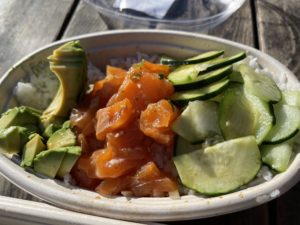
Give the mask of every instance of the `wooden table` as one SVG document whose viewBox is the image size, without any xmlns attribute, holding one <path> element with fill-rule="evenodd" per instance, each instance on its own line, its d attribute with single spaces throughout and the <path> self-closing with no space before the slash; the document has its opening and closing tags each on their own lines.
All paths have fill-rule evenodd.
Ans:
<svg viewBox="0 0 300 225">
<path fill-rule="evenodd" d="M 0 5 L 0 74 L 4 73 L 10 66 L 22 57 L 40 47 L 54 41 L 76 35 L 107 30 L 110 25 L 105 23 L 97 11 L 81 0 L 1 0 Z M 269 54 L 280 61 L 300 77 L 300 0 L 247 0 L 243 7 L 228 20 L 214 29 L 209 30 L 208 34 L 239 42 L 259 49 Z M 218 217 L 193 221 L 188 224 L 230 224 L 234 225 L 241 224 L 252 224 L 263 225 L 300 224 L 300 182 L 295 187 L 285 194 L 277 199 L 258 207 Z M 24 192 L 0 176 L 0 195 L 36 201 L 40 200 Z M 176 222 L 176 224 L 186 224 L 186 222 Z"/>
</svg>

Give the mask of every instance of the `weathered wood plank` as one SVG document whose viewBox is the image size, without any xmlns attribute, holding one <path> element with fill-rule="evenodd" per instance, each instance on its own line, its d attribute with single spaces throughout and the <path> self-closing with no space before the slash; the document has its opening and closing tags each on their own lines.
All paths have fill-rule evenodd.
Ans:
<svg viewBox="0 0 300 225">
<path fill-rule="evenodd" d="M 300 217 L 299 213 L 300 203 L 300 184 L 299 182 L 296 186 L 276 200 L 272 202 L 274 205 L 274 213 L 272 216 L 274 217 L 274 221 L 276 221 L 275 225 L 287 224 L 290 225 L 299 225 L 300 223 Z"/>
<path fill-rule="evenodd" d="M 283 1 L 279 0 L 257 0 L 257 17 L 259 32 L 259 42 L 261 50 L 269 54 L 284 64 L 300 79 L 300 65 L 299 61 L 300 43 L 300 16 L 299 12 L 300 8 L 300 1 L 296 0 Z M 300 216 L 299 212 L 300 204 L 300 182 L 297 185 L 285 194 L 276 200 L 271 202 L 272 212 L 273 224 L 286 224 L 293 225 L 300 224 Z"/>
<path fill-rule="evenodd" d="M 244 44 L 252 46 L 254 46 L 254 35 L 253 26 L 252 21 L 253 23 L 251 12 L 251 0 L 247 0 L 241 8 L 231 17 L 226 21 L 214 28 L 208 31 L 208 34 L 234 41 Z"/>
<path fill-rule="evenodd" d="M 53 41 L 58 33 L 65 17 L 73 2 L 73 0 L 59 0 L 45 1 L 25 0 L 21 1 L 17 0 L 11 0 L 9 1 L 1 1 L 0 14 L 0 37 L 1 41 L 0 62 L 0 74 L 7 70 L 10 66 L 22 57 L 34 50 Z"/>
<path fill-rule="evenodd" d="M 84 34 L 106 30 L 108 29 L 108 28 L 106 24 L 103 20 L 100 15 L 94 8 L 83 1 L 80 1 L 80 2 L 63 36 L 63 38 L 65 38 L 77 35 Z"/>
<path fill-rule="evenodd" d="M 298 0 L 280 1 L 282 0 L 257 0 L 257 18 L 259 30 L 259 41 L 261 50 L 269 54 L 279 60 L 291 70 L 300 78 L 300 65 L 299 61 L 300 43 L 300 16 L 299 12 L 300 8 L 300 1 Z"/>
<path fill-rule="evenodd" d="M 68 11 L 73 3 L 73 0 L 54 0 L 48 1 L 26 0 L 18 1 L 20 0 L 11 0 L 7 1 L 1 1 L 0 6 L 0 38 L 1 42 L 0 61 L 0 76 L 14 63 L 29 53 L 44 45 L 52 42 L 58 34 Z M 27 194 L 7 181 L 0 175 L 0 195 L 8 196 L 27 199 L 37 199 Z"/>
</svg>

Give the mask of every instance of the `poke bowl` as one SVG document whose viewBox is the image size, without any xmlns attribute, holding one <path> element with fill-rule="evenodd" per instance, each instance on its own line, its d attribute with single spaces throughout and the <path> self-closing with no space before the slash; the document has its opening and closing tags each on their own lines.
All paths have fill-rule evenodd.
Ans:
<svg viewBox="0 0 300 225">
<path fill-rule="evenodd" d="M 92 190 L 80 187 L 69 182 L 72 177 L 66 176 L 62 179 L 56 179 L 45 176 L 31 168 L 25 168 L 20 166 L 22 158 L 17 155 L 0 154 L 0 171 L 3 176 L 22 189 L 50 203 L 62 208 L 95 215 L 131 221 L 165 221 L 186 220 L 216 216 L 241 210 L 256 206 L 272 200 L 287 191 L 298 181 L 300 160 L 296 144 L 288 166 L 282 173 L 275 173 L 268 166 L 254 163 L 257 168 L 253 173 L 255 178 L 241 183 L 233 190 L 222 191 L 211 192 L 207 195 L 188 190 L 180 191 L 180 195 L 172 196 L 153 195 L 152 197 L 138 196 L 132 196 L 128 191 L 115 195 L 100 194 Z M 17 63 L 0 80 L 1 112 L 21 104 L 15 87 L 21 85 L 17 82 L 34 82 L 31 78 L 32 74 L 40 74 L 49 73 L 49 64 L 47 57 L 51 55 L 53 51 L 66 43 L 78 41 L 86 53 L 88 61 L 92 64 L 88 67 L 93 78 L 93 72 L 100 70 L 105 71 L 106 66 L 116 63 L 120 66 L 119 58 L 126 59 L 120 62 L 128 64 L 137 63 L 142 59 L 155 61 L 159 55 L 166 55 L 176 59 L 188 58 L 204 52 L 222 50 L 225 58 L 242 53 L 249 56 L 247 63 L 252 64 L 256 62 L 270 74 L 276 74 L 274 79 L 280 89 L 299 90 L 299 83 L 296 77 L 282 64 L 268 55 L 245 45 L 206 35 L 174 31 L 158 30 L 125 30 L 121 31 L 111 31 L 79 36 L 53 43 L 34 52 Z M 48 105 L 41 100 L 36 105 Z M 43 98 L 49 95 L 41 94 Z M 160 80 L 164 79 L 159 75 Z"/>
</svg>

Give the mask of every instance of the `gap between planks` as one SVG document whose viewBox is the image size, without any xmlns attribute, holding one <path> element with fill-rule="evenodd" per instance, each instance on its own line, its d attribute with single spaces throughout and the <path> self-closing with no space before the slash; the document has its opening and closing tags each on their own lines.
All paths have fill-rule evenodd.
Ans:
<svg viewBox="0 0 300 225">
<path fill-rule="evenodd" d="M 57 35 L 54 40 L 55 41 L 56 41 L 60 40 L 63 36 L 73 16 L 80 1 L 81 0 L 74 0 L 73 4 L 71 5 L 70 9 L 67 13 L 65 18 L 59 31 Z"/>
</svg>

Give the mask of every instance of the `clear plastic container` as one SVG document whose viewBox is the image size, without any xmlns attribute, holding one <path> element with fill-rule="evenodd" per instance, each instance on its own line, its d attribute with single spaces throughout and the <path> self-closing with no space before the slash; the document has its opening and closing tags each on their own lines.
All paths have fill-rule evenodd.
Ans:
<svg viewBox="0 0 300 225">
<path fill-rule="evenodd" d="M 124 0 L 85 0 L 90 4 L 96 8 L 110 29 L 150 28 L 159 29 L 167 29 L 191 31 L 201 32 L 210 29 L 223 22 L 242 6 L 245 0 L 180 0 L 170 1 L 173 3 L 168 7 L 164 8 L 163 3 L 159 3 L 159 10 L 165 10 L 165 14 L 161 19 L 152 14 L 147 12 L 151 12 L 140 9 L 125 8 L 121 3 L 127 2 Z M 145 6 L 148 4 L 153 7 L 153 3 L 146 3 L 150 0 L 127 0 Z M 152 8 L 152 12 L 156 10 Z"/>
</svg>

